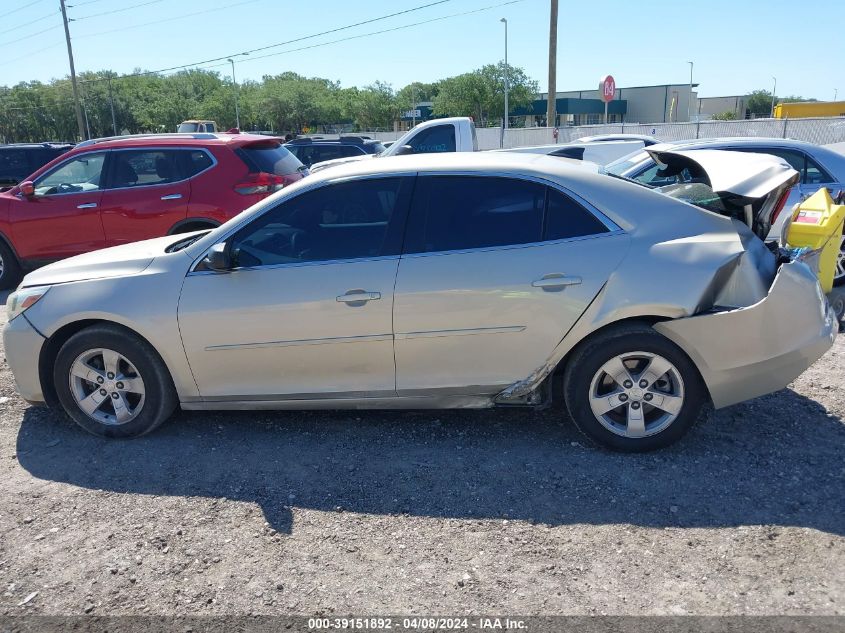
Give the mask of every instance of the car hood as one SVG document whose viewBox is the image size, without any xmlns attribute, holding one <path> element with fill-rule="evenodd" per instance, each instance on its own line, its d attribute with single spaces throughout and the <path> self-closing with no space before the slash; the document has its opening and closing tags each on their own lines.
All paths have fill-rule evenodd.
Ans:
<svg viewBox="0 0 845 633">
<path fill-rule="evenodd" d="M 360 155 L 322 161 L 312 164 L 309 170 L 312 173 L 330 167 L 347 163 L 375 158 L 376 154 L 363 154 Z"/>
<path fill-rule="evenodd" d="M 720 150 L 662 150 L 656 145 L 644 149 L 661 167 L 661 171 L 669 175 L 679 172 L 688 167 L 694 172 L 703 171 L 709 181 L 709 185 L 713 191 L 719 194 L 729 194 L 749 199 L 759 199 L 786 185 L 791 186 L 797 182 L 799 175 L 785 160 L 771 155 Z"/>
<path fill-rule="evenodd" d="M 162 255 L 168 246 L 187 237 L 180 235 L 152 239 L 100 250 L 62 260 L 31 272 L 24 279 L 20 287 L 27 287 L 58 284 L 103 278 L 129 276 L 143 272 L 157 256 Z"/>
</svg>

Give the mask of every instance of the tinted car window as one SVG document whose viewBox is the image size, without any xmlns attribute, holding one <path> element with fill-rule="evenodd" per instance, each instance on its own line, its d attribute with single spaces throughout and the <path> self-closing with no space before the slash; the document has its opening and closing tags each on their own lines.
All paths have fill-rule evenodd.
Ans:
<svg viewBox="0 0 845 633">
<path fill-rule="evenodd" d="M 34 183 L 36 196 L 58 194 L 75 193 L 100 189 L 101 185 L 103 167 L 105 160 L 105 152 L 80 154 L 58 166 L 50 172 L 40 178 Z"/>
<path fill-rule="evenodd" d="M 178 150 L 121 150 L 112 153 L 112 162 L 109 188 L 122 188 L 166 184 L 184 179 L 180 164 Z"/>
<path fill-rule="evenodd" d="M 461 176 L 419 177 L 414 197 L 414 207 L 409 223 L 406 240 L 406 252 L 432 252 L 489 247 L 536 242 L 541 241 L 545 188 L 537 183 L 505 178 Z"/>
<path fill-rule="evenodd" d="M 0 183 L 16 183 L 19 179 L 28 175 L 30 171 L 26 153 L 24 149 L 6 149 L 0 151 Z"/>
<path fill-rule="evenodd" d="M 213 165 L 213 162 L 210 156 L 204 151 L 197 150 L 193 150 L 182 153 L 186 161 L 185 176 L 187 177 L 191 177 L 203 171 Z"/>
<path fill-rule="evenodd" d="M 816 163 L 813 159 L 808 156 L 806 162 L 806 170 L 802 182 L 806 184 L 825 184 L 834 182 L 835 179 Z"/>
<path fill-rule="evenodd" d="M 543 240 L 554 240 L 578 237 L 603 233 L 608 231 L 607 227 L 597 218 L 574 200 L 558 191 L 550 188 L 548 194 L 546 217 L 543 236 Z"/>
<path fill-rule="evenodd" d="M 409 143 L 415 153 L 429 153 L 452 152 L 456 151 L 455 129 L 453 125 L 438 125 L 418 133 Z"/>
<path fill-rule="evenodd" d="M 779 148 L 744 148 L 731 148 L 735 151 L 740 151 L 752 153 L 761 153 L 770 154 L 782 158 L 794 169 L 800 174 L 801 178 L 800 182 L 804 184 L 820 184 L 833 182 L 833 179 L 814 161 L 808 156 L 801 151 Z"/>
<path fill-rule="evenodd" d="M 314 191 L 304 193 L 282 203 L 251 224 L 234 238 L 231 251 L 237 266 L 244 267 L 379 256 L 391 253 L 388 242 L 390 223 L 395 217 L 402 221 L 409 180 L 404 178 L 385 178 L 364 180 L 328 185 Z"/>
<path fill-rule="evenodd" d="M 262 172 L 279 175 L 295 173 L 302 164 L 290 151 L 277 142 L 268 142 L 266 143 L 257 143 L 236 149 L 236 153 L 247 166 L 251 174 Z"/>
</svg>

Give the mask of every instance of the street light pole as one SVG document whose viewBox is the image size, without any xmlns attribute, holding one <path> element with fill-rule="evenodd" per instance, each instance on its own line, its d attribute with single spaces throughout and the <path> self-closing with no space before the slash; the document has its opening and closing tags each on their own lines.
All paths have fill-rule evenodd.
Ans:
<svg viewBox="0 0 845 633">
<path fill-rule="evenodd" d="M 503 140 L 504 142 L 504 132 L 508 129 L 509 107 L 509 77 L 508 54 L 508 24 L 507 19 L 501 18 L 501 22 L 505 25 L 504 35 L 505 33 L 504 61 L 505 66 L 504 83 L 504 109 Z"/>
<path fill-rule="evenodd" d="M 772 91 L 771 114 L 771 118 L 774 118 L 775 106 L 775 98 L 777 82 L 777 78 L 773 76 L 772 78 L 774 82 L 773 91 Z"/>
<path fill-rule="evenodd" d="M 228 58 L 227 61 L 231 63 L 232 69 L 232 76 L 234 89 L 235 99 L 236 124 L 236 128 L 240 129 L 239 113 L 238 98 L 238 90 L 235 73 L 235 64 L 233 58 Z"/>
<path fill-rule="evenodd" d="M 692 101 L 693 79 L 693 72 L 694 62 L 690 61 L 688 63 L 690 66 L 689 96 L 688 101 L 688 121 L 691 121 L 691 107 Z"/>
</svg>

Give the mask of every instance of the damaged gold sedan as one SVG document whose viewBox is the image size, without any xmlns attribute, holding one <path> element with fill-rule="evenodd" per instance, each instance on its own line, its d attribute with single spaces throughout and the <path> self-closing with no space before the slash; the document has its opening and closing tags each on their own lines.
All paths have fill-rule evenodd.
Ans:
<svg viewBox="0 0 845 633">
<path fill-rule="evenodd" d="M 831 347 L 838 325 L 811 269 L 777 246 L 763 241 L 797 174 L 777 157 L 675 152 L 659 156 L 666 169 L 687 168 L 693 181 L 661 192 L 597 173 L 595 166 L 543 156 L 495 153 L 406 156 L 338 166 L 291 185 L 213 231 L 136 243 L 72 258 L 31 273 L 9 300 L 9 322 L 4 332 L 6 354 L 24 399 L 61 408 L 87 431 L 110 438 L 147 434 L 177 409 L 483 408 L 497 406 L 541 406 L 561 397 L 577 427 L 599 444 L 622 451 L 652 450 L 676 442 L 691 426 L 708 400 L 719 408 L 784 387 Z"/>
</svg>

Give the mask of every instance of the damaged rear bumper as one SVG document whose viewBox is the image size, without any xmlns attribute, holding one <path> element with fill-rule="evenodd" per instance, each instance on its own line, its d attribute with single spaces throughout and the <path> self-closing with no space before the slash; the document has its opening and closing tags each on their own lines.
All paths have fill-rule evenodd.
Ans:
<svg viewBox="0 0 845 633">
<path fill-rule="evenodd" d="M 655 329 L 681 347 L 696 364 L 709 391 L 715 408 L 720 408 L 784 388 L 826 352 L 832 345 L 838 331 L 838 322 L 823 293 L 816 277 L 806 265 L 800 262 L 791 262 L 781 266 L 766 297 L 749 307 L 699 315 L 657 323 Z"/>
</svg>

